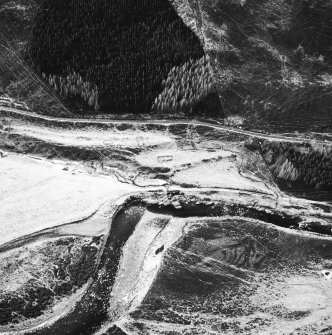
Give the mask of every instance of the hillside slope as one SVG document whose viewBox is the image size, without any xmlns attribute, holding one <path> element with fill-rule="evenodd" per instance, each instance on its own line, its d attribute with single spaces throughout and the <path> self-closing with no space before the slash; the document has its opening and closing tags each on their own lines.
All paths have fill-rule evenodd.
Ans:
<svg viewBox="0 0 332 335">
<path fill-rule="evenodd" d="M 159 113 L 165 112 L 163 106 L 155 106 L 155 101 L 163 90 L 163 81 L 173 81 L 179 91 L 168 97 L 171 103 L 167 108 L 167 112 L 191 114 L 198 103 L 203 99 L 201 111 L 215 114 L 220 113 L 221 107 L 218 96 L 215 92 L 214 78 L 210 70 L 210 65 L 198 38 L 183 22 L 169 2 L 161 0 L 147 1 L 118 0 L 112 2 L 101 0 L 86 2 L 78 1 L 18 0 L 14 2 L 3 0 L 1 5 L 0 17 L 3 23 L 5 35 L 1 37 L 2 69 L 0 85 L 5 93 L 14 98 L 24 100 L 35 112 L 61 114 L 58 109 L 48 105 L 36 105 L 29 97 L 34 96 L 35 100 L 44 95 L 35 86 L 46 87 L 45 99 L 56 97 L 62 108 L 65 104 L 70 111 L 96 114 L 100 110 L 104 113 L 146 113 L 152 110 Z M 193 85 L 179 83 L 179 75 L 168 78 L 171 74 L 180 70 L 185 63 L 195 64 L 199 71 L 188 70 L 187 76 Z M 206 80 L 202 82 L 199 74 L 206 72 Z M 35 78 L 27 80 L 31 73 Z M 17 20 L 10 20 L 15 16 Z"/>
<path fill-rule="evenodd" d="M 65 7 L 60 2 L 38 1 L 41 5 L 35 22 L 36 0 L 1 0 L 0 5 L 0 21 L 2 35 L 6 32 L 6 38 L 22 53 L 30 39 L 30 52 L 25 54 L 25 64 L 14 67 L 12 55 L 6 52 L 7 62 L 6 69 L 0 73 L 0 87 L 6 88 L 10 81 L 10 89 L 4 89 L 10 95 L 28 100 L 36 112 L 59 114 L 59 103 L 47 89 L 40 90 L 40 83 L 27 81 L 25 73 L 29 63 L 39 74 L 39 81 L 45 72 L 43 83 L 56 90 L 56 97 L 66 104 L 73 111 L 98 109 L 114 113 L 128 112 L 139 113 L 152 111 L 160 115 L 184 113 L 189 116 L 207 113 L 221 119 L 225 114 L 232 121 L 234 115 L 237 124 L 254 130 L 276 132 L 330 132 L 332 128 L 332 45 L 331 41 L 332 23 L 332 0 L 302 0 L 298 1 L 238 0 L 219 1 L 189 0 L 154 1 L 150 2 L 112 1 L 113 11 L 104 10 L 107 2 L 99 0 L 90 3 L 91 8 L 79 6 L 79 0 L 66 2 Z M 13 67 L 20 79 L 3 80 Z M 37 93 L 32 94 L 25 93 L 24 88 L 30 85 Z M 97 16 L 113 22 L 94 22 Z M 47 5 L 54 11 L 52 17 L 48 19 Z M 196 35 L 189 31 L 178 17 L 177 13 Z M 126 8 L 135 8 L 134 12 L 126 13 Z M 94 31 L 93 38 L 88 34 L 87 30 Z M 61 13 L 61 8 L 67 8 L 66 13 Z M 112 28 L 113 34 L 106 34 Z M 86 52 L 79 52 L 82 46 Z M 216 87 L 221 103 L 215 92 Z"/>
<path fill-rule="evenodd" d="M 57 92 L 63 95 L 82 96 L 94 110 L 104 109 L 118 113 L 125 112 L 141 113 L 151 111 L 152 102 L 160 91 L 162 83 L 173 66 L 178 66 L 191 59 L 196 60 L 205 55 L 198 39 L 192 31 L 186 27 L 169 2 L 162 0 L 143 1 L 129 0 L 116 0 L 112 1 L 100 0 L 89 1 L 71 0 L 56 1 L 44 0 L 36 16 L 29 49 L 29 53 L 34 66 L 40 73 L 44 73 Z M 50 75 L 57 75 L 51 79 Z"/>
<path fill-rule="evenodd" d="M 184 20 L 196 33 L 204 44 L 205 49 L 214 59 L 213 64 L 217 77 L 219 94 L 222 98 L 223 108 L 227 115 L 241 115 L 248 127 L 273 131 L 331 131 L 332 125 L 332 38 L 332 1 L 328 0 L 319 1 L 315 0 L 288 1 L 284 0 L 270 1 L 266 0 L 228 0 L 224 1 L 184 0 L 174 0 L 175 7 Z"/>
</svg>

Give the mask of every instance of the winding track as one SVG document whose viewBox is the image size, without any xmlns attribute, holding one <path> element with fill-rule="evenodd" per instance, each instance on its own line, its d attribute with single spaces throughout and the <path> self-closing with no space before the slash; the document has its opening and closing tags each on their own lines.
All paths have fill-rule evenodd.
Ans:
<svg viewBox="0 0 332 335">
<path fill-rule="evenodd" d="M 0 106 L 0 116 L 2 112 L 12 114 L 24 116 L 38 120 L 61 123 L 70 123 L 74 124 L 76 123 L 87 124 L 91 123 L 96 124 L 141 124 L 146 125 L 150 124 L 163 125 L 169 125 L 176 124 L 196 126 L 204 126 L 209 128 L 237 134 L 255 137 L 259 139 L 267 139 L 277 141 L 297 143 L 302 143 L 309 140 L 302 138 L 296 138 L 272 134 L 272 135 L 224 126 L 220 124 L 215 124 L 203 121 L 182 119 L 176 120 L 123 120 L 119 119 L 113 120 L 108 119 L 74 118 L 55 117 L 39 115 L 29 112 L 20 110 L 13 108 Z M 327 141 L 315 140 L 315 144 L 332 145 L 332 141 Z"/>
<path fill-rule="evenodd" d="M 302 143 L 305 139 L 298 139 L 284 136 L 263 134 L 253 132 L 240 129 L 231 128 L 216 124 L 200 121 L 192 120 L 194 121 L 184 120 L 123 120 L 93 119 L 78 119 L 61 118 L 46 116 L 37 115 L 29 112 L 22 111 L 12 108 L 0 107 L 0 117 L 2 114 L 2 112 L 9 114 L 25 117 L 24 116 L 37 120 L 41 120 L 45 121 L 63 123 L 67 124 L 69 123 L 73 124 L 77 123 L 84 124 L 132 124 L 149 124 L 164 125 L 179 124 L 193 126 L 203 126 L 218 130 L 244 135 L 251 136 L 262 139 L 269 139 L 279 141 L 291 142 L 298 143 Z M 318 143 L 327 144 L 331 145 L 331 142 L 325 141 L 315 141 Z M 19 334 L 21 333 L 16 331 L 14 332 L 8 332 L 8 334 Z M 47 320 L 50 325 L 54 319 L 52 318 Z M 102 252 L 105 247 L 105 244 L 101 251 Z M 61 315 L 57 315 L 54 317 L 58 317 Z M 21 334 L 25 333 L 23 331 Z M 110 233 L 110 229 L 108 233 Z"/>
</svg>

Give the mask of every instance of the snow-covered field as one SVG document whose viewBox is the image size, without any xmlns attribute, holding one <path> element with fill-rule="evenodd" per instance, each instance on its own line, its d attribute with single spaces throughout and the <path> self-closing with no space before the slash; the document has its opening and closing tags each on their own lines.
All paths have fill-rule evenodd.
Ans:
<svg viewBox="0 0 332 335">
<path fill-rule="evenodd" d="M 204 160 L 218 159 L 227 157 L 231 157 L 233 154 L 232 152 L 223 150 L 210 151 L 200 150 L 181 150 L 177 148 L 170 148 L 168 149 L 156 150 L 152 150 L 146 151 L 137 156 L 136 160 L 141 166 L 154 167 L 162 167 L 173 168 L 180 167 L 186 165 L 192 165 L 200 162 Z"/>
<path fill-rule="evenodd" d="M 125 312 L 132 311 L 140 305 L 146 295 L 159 271 L 164 253 L 182 236 L 182 230 L 184 226 L 184 222 L 172 218 L 171 216 L 155 214 L 147 211 L 143 216 L 137 226 L 133 234 L 129 239 L 124 248 L 117 277 L 112 291 L 112 295 L 110 301 L 112 308 L 109 312 L 113 319 L 121 317 Z"/>
<path fill-rule="evenodd" d="M 202 164 L 177 172 L 172 179 L 175 183 L 182 184 L 192 185 L 197 187 L 234 189 L 266 193 L 273 193 L 263 182 L 256 177 L 247 173 L 246 175 L 241 174 L 239 170 L 232 160 L 226 158 L 220 161 Z"/>
<path fill-rule="evenodd" d="M 238 209 L 241 216 L 242 209 L 274 218 L 271 222 L 261 222 L 263 227 L 278 225 L 278 219 L 287 227 L 292 223 L 282 221 L 296 217 L 303 225 L 314 222 L 331 227 L 331 214 L 307 200 L 295 198 L 282 193 L 275 184 L 261 156 L 246 149 L 243 138 L 223 139 L 220 134 L 202 133 L 182 125 L 177 128 L 139 126 L 135 125 L 90 126 L 82 129 L 56 128 L 16 121 L 5 123 L 0 131 L 0 149 L 5 150 L 12 148 L 12 152 L 0 152 L 0 245 L 16 250 L 18 254 L 36 240 L 41 243 L 52 234 L 98 238 L 104 235 L 102 246 L 107 246 L 106 242 L 113 232 L 112 218 L 122 211 L 127 212 L 129 204 L 123 207 L 130 195 L 139 194 L 142 200 L 150 205 L 121 249 L 117 272 L 110 296 L 105 297 L 109 304 L 109 320 L 121 320 L 118 324 L 126 329 L 130 312 L 144 306 L 146 300 L 166 265 L 184 265 L 190 272 L 189 281 L 197 269 L 207 274 L 211 272 L 209 265 L 218 263 L 218 267 L 213 267 L 217 279 L 225 273 L 218 268 L 225 263 L 224 253 L 233 238 L 219 236 L 203 247 L 208 235 L 228 214 Z M 190 254 L 180 250 L 186 257 L 185 261 L 175 258 L 167 258 L 167 254 L 176 252 L 176 242 L 190 233 L 188 222 L 193 224 L 192 229 L 207 229 L 205 233 L 190 242 L 191 247 Z M 216 210 L 216 224 L 208 231 L 210 218 L 184 218 L 173 215 L 172 208 L 180 213 L 196 206 L 198 210 Z M 53 322 L 69 314 L 75 302 L 85 294 L 84 288 L 78 295 L 72 295 L 70 300 L 58 305 L 46 323 L 51 327 Z M 324 300 L 323 309 L 314 320 L 320 320 L 320 315 L 327 315 L 331 311 L 326 302 L 330 297 L 330 291 L 325 293 L 320 289 L 313 292 L 320 300 Z M 280 304 L 292 310 L 293 306 L 289 297 L 302 299 L 301 292 L 296 288 L 287 291 Z M 151 327 L 150 335 L 165 325 L 165 331 L 172 329 L 169 322 L 146 324 L 146 319 L 143 327 Z M 312 286 L 303 286 L 305 293 L 303 303 L 308 307 L 314 296 L 310 292 Z M 45 235 L 24 239 L 28 235 L 55 227 Z M 240 242 L 240 247 L 230 251 L 230 259 L 244 248 Z M 95 153 L 99 148 L 108 148 L 99 155 L 85 155 L 86 151 Z M 261 248 L 251 243 L 253 253 L 261 253 Z M 120 216 L 119 232 L 127 222 Z M 249 223 L 249 218 L 240 230 L 244 235 Z M 317 270 L 330 269 L 329 263 L 320 265 Z M 251 264 L 261 261 L 263 256 L 259 254 Z M 286 228 L 278 228 L 279 235 L 284 231 L 291 231 Z M 307 232 L 312 240 L 320 237 Z M 202 261 L 196 262 L 192 255 L 198 256 Z M 24 238 L 16 243 L 9 243 L 20 237 Z M 174 322 L 174 332 L 180 325 Z M 228 235 L 228 226 L 222 233 Z M 7 282 L 14 278 L 8 274 Z M 45 325 L 34 320 L 39 327 Z M 107 268 L 102 267 L 99 276 Z M 299 238 L 305 236 L 297 231 Z M 237 265 L 229 262 L 232 268 Z M 329 236 L 321 240 L 328 241 Z"/>
<path fill-rule="evenodd" d="M 14 122 L 11 125 L 11 132 L 19 135 L 31 137 L 35 139 L 60 145 L 73 146 L 83 146 L 87 147 L 98 146 L 127 147 L 127 148 L 147 146 L 153 146 L 171 143 L 175 142 L 169 138 L 171 137 L 155 132 L 146 132 L 134 129 L 118 131 L 115 129 L 102 130 L 90 129 L 81 130 L 75 129 L 59 129 L 42 127 L 31 124 L 22 124 Z"/>
<path fill-rule="evenodd" d="M 33 159 L 25 156 L 11 155 L 0 160 L 0 174 L 1 178 L 0 187 L 0 225 L 1 229 L 0 244 L 5 243 L 21 236 L 59 225 L 80 220 L 89 216 L 105 202 L 115 200 L 126 194 L 135 191 L 135 187 L 127 184 L 120 183 L 113 176 L 90 175 L 84 171 L 72 170 L 65 171 L 63 165 Z"/>
</svg>

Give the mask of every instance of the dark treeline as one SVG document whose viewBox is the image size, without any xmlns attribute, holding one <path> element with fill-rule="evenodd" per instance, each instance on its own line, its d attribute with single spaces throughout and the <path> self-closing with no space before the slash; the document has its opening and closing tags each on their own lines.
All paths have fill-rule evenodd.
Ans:
<svg viewBox="0 0 332 335">
<path fill-rule="evenodd" d="M 310 144 L 298 145 L 292 143 L 278 142 L 273 142 L 265 141 L 261 146 L 261 152 L 276 178 L 290 183 L 293 185 L 304 185 L 316 188 L 317 189 L 331 191 L 332 189 L 332 151 L 330 147 L 326 147 L 311 145 Z"/>
<path fill-rule="evenodd" d="M 150 111 L 153 103 L 162 90 L 161 84 L 173 67 L 181 65 L 190 59 L 200 59 L 204 54 L 202 47 L 198 39 L 179 17 L 169 1 L 163 0 L 90 0 L 44 0 L 37 14 L 29 47 L 29 54 L 34 67 L 48 79 L 50 75 L 65 78 L 75 73 L 81 77 L 81 81 L 98 88 L 99 108 L 118 113 L 123 112 L 141 113 Z M 63 88 L 63 92 L 72 90 Z"/>
<path fill-rule="evenodd" d="M 310 0 L 312 1 L 304 0 L 300 1 L 296 0 L 292 0 L 293 6 L 293 20 L 289 31 L 283 36 L 284 40 L 295 47 L 301 45 L 308 54 L 323 55 L 328 63 L 331 65 L 332 57 L 332 44 L 331 40 L 332 30 L 332 2 L 329 0 Z"/>
<path fill-rule="evenodd" d="M 213 76 L 213 71 L 211 66 L 209 57 L 205 56 L 196 61 L 190 60 L 182 65 L 181 66 L 173 67 L 169 73 L 167 79 L 162 82 L 163 91 L 161 93 L 154 102 L 152 109 L 158 112 L 171 111 L 187 111 L 191 109 L 194 104 L 202 100 L 211 93 L 215 93 L 215 84 Z"/>
</svg>

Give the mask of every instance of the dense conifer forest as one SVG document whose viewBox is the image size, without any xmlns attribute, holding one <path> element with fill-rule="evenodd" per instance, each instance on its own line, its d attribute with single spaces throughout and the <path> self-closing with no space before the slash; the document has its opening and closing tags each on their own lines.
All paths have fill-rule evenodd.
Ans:
<svg viewBox="0 0 332 335">
<path fill-rule="evenodd" d="M 162 91 L 162 81 L 166 79 L 171 69 L 202 58 L 204 54 L 200 41 L 179 17 L 169 1 L 161 0 L 91 0 L 44 0 L 36 16 L 28 52 L 34 67 L 60 95 L 81 98 L 91 108 L 120 113 L 135 113 L 150 112 L 154 101 Z"/>
<path fill-rule="evenodd" d="M 209 56 L 205 56 L 196 61 L 192 60 L 192 59 L 180 66 L 176 66 L 172 68 L 166 80 L 163 80 L 162 85 L 163 90 L 153 103 L 153 110 L 160 112 L 171 111 L 186 111 L 187 113 L 191 111 L 197 102 L 201 101 L 205 97 L 216 92 L 214 79 L 213 78 L 213 71 L 211 66 Z M 212 111 L 205 111 L 211 114 Z"/>
<path fill-rule="evenodd" d="M 287 182 L 294 186 L 308 186 L 320 190 L 331 191 L 332 187 L 332 152 L 329 146 L 323 147 L 309 144 L 297 145 L 292 143 L 280 142 L 273 142 L 265 141 L 261 146 L 260 150 L 276 178 Z"/>
</svg>

